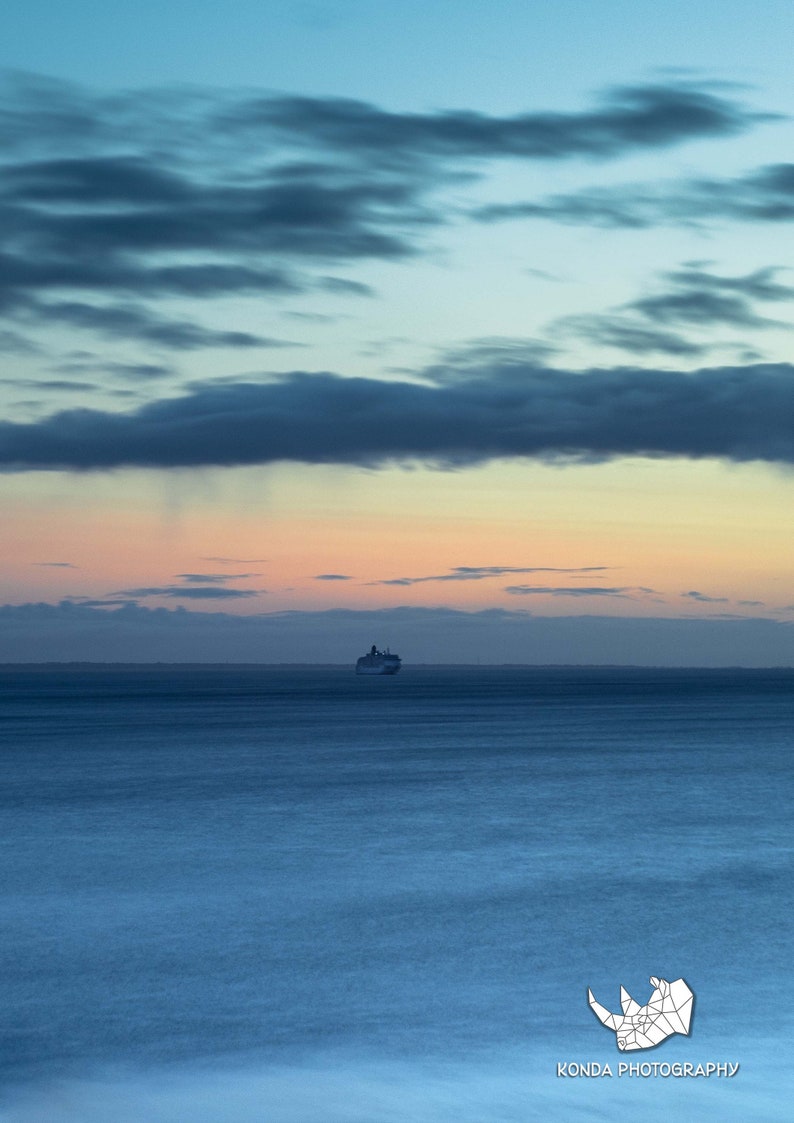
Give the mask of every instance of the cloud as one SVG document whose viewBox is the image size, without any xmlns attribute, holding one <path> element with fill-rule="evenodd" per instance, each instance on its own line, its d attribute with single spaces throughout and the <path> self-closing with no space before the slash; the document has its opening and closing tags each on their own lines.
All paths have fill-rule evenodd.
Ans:
<svg viewBox="0 0 794 1123">
<path fill-rule="evenodd" d="M 319 287 L 328 292 L 335 294 L 375 297 L 375 291 L 370 285 L 349 279 L 332 276 L 326 276 L 319 279 Z"/>
<path fill-rule="evenodd" d="M 352 579 L 350 576 L 346 575 L 331 573 L 315 575 L 314 579 L 320 581 L 347 581 Z"/>
<path fill-rule="evenodd" d="M 66 562 L 35 562 L 34 565 L 43 567 L 64 568 L 74 569 L 79 568 L 72 563 Z"/>
<path fill-rule="evenodd" d="M 77 606 L 81 608 L 127 607 L 136 603 L 125 597 L 94 598 L 86 597 L 77 597 L 71 596 L 62 600 L 61 604 L 67 606 Z"/>
<path fill-rule="evenodd" d="M 597 586 L 581 587 L 574 586 L 564 587 L 553 587 L 519 585 L 506 587 L 505 591 L 511 594 L 523 596 L 530 595 L 543 595 L 573 597 L 604 597 L 632 598 L 635 592 L 652 593 L 652 589 L 635 587 L 601 587 Z"/>
<path fill-rule="evenodd" d="M 691 590 L 680 594 L 684 597 L 702 603 L 729 603 L 729 599 L 724 597 L 715 597 L 707 595 L 695 590 Z"/>
<path fill-rule="evenodd" d="M 28 292 L 94 289 L 100 292 L 115 292 L 143 296 L 208 297 L 303 291 L 304 285 L 283 269 L 257 267 L 241 262 L 211 262 L 167 265 L 134 256 L 146 246 L 136 246 L 132 237 L 128 245 L 119 230 L 116 240 L 105 234 L 107 256 L 93 259 L 78 251 L 79 232 L 59 231 L 54 218 L 46 230 L 39 214 L 26 215 L 24 210 L 13 217 L 28 226 L 5 233 L 9 251 L 0 254 L 3 271 L 0 281 L 0 302 L 8 303 L 17 295 Z M 2 207 L 2 194 L 0 190 L 0 215 L 10 217 Z M 30 245 L 40 239 L 45 247 Z"/>
<path fill-rule="evenodd" d="M 626 151 L 672 145 L 694 138 L 733 136 L 776 116 L 751 109 L 721 92 L 724 88 L 711 83 L 671 78 L 666 82 L 611 87 L 595 99 L 594 107 L 566 112 L 534 111 L 499 118 L 464 109 L 402 114 L 352 99 L 255 94 L 208 89 L 136 90 L 105 95 L 63 80 L 16 72 L 5 74 L 0 139 L 8 152 L 34 153 L 38 151 L 85 154 L 114 141 L 123 127 L 127 153 L 136 147 L 162 145 L 164 153 L 179 147 L 190 153 L 197 144 L 212 142 L 217 152 L 243 145 L 249 153 L 251 139 L 277 139 L 302 155 L 295 161 L 294 170 L 309 169 L 317 152 L 357 153 L 366 162 L 429 155 L 439 157 L 517 156 L 533 159 L 562 158 L 579 154 L 609 156 Z M 168 171 L 136 166 L 132 175 L 120 177 L 116 166 L 103 167 L 98 181 L 85 181 L 80 169 L 67 164 L 60 172 L 64 189 L 81 192 L 94 190 L 100 198 L 179 201 L 185 198 L 184 188 Z M 47 198 L 51 189 L 47 182 L 32 178 L 40 196 Z"/>
<path fill-rule="evenodd" d="M 148 608 L 133 604 L 92 607 L 63 600 L 60 604 L 0 605 L 0 662 L 89 661 L 140 662 L 343 663 L 351 674 L 357 656 L 378 636 L 403 658 L 403 675 L 421 674 L 418 663 L 494 663 L 686 666 L 794 666 L 794 625 L 760 618 L 722 619 L 688 617 L 676 619 L 587 616 L 540 617 L 527 612 L 496 609 L 479 612 L 408 607 L 376 611 L 285 612 L 243 615 L 186 608 Z"/>
<path fill-rule="evenodd" d="M 794 300 L 794 287 L 777 282 L 778 267 L 767 267 L 741 276 L 724 276 L 709 272 L 701 265 L 690 264 L 661 276 L 666 288 L 621 305 L 618 309 L 605 313 L 573 315 L 561 318 L 552 325 L 555 333 L 568 334 L 637 355 L 657 352 L 679 357 L 699 357 L 714 349 L 717 344 L 696 342 L 673 330 L 670 326 L 697 329 L 721 326 L 759 329 L 786 326 L 779 321 L 759 315 L 755 304 Z"/>
<path fill-rule="evenodd" d="M 420 187 L 412 178 L 388 183 L 364 169 L 343 173 L 332 167 L 316 167 L 311 177 L 265 167 L 258 174 L 240 166 L 242 154 L 222 160 L 225 180 L 220 183 L 211 162 L 211 142 L 206 158 L 191 167 L 177 144 L 173 171 L 164 174 L 160 166 L 170 158 L 158 150 L 131 157 L 97 156 L 6 165 L 4 187 L 0 189 L 0 309 L 47 316 L 55 294 L 93 295 L 98 299 L 200 298 L 306 292 L 316 284 L 287 264 L 298 261 L 301 268 L 334 260 L 407 257 L 416 251 L 405 230 L 425 226 L 432 218 L 417 201 Z M 371 296 L 369 287 L 326 275 L 318 280 L 319 287 L 347 296 Z M 43 309 L 38 301 L 43 294 L 50 298 Z"/>
<path fill-rule="evenodd" d="M 263 127 L 275 127 L 291 140 L 299 139 L 311 147 L 330 147 L 376 159 L 389 166 L 402 161 L 426 157 L 449 159 L 511 157 L 545 161 L 580 156 L 607 158 L 642 149 L 664 147 L 695 138 L 731 136 L 771 117 L 754 112 L 700 84 L 678 83 L 614 87 L 605 92 L 594 108 L 575 112 L 530 112 L 508 117 L 492 117 L 471 111 L 447 111 L 424 114 L 387 112 L 367 103 L 345 99 L 286 97 L 278 99 L 255 99 L 225 117 L 227 126 L 255 132 Z"/>
<path fill-rule="evenodd" d="M 447 349 L 441 354 L 441 361 L 426 373 L 431 380 L 437 382 L 449 379 L 459 379 L 461 372 L 468 370 L 477 371 L 487 365 L 497 365 L 501 368 L 512 366 L 519 368 L 544 365 L 558 353 L 558 347 L 546 340 L 505 336 L 488 336 L 469 340 L 461 346 Z M 405 342 L 401 337 L 394 342 Z M 375 346 L 382 347 L 382 343 Z"/>
<path fill-rule="evenodd" d="M 104 95 L 69 83 L 13 74 L 4 81 L 0 126 L 4 163 L 0 200 L 0 310 L 47 323 L 55 321 L 172 348 L 274 346 L 280 342 L 244 333 L 222 332 L 171 319 L 142 305 L 149 300 L 290 294 L 323 290 L 358 298 L 373 295 L 368 285 L 327 273 L 329 263 L 405 259 L 423 251 L 427 230 L 448 221 L 447 209 L 432 194 L 441 186 L 483 176 L 485 162 L 504 160 L 610 159 L 699 139 L 731 137 L 770 119 L 707 83 L 670 82 L 612 88 L 583 109 L 566 112 L 533 111 L 498 117 L 463 109 L 413 113 L 386 110 L 365 102 L 332 98 L 252 95 L 248 92 L 153 90 Z M 19 336 L 9 335 L 7 345 L 21 346 Z"/>
<path fill-rule="evenodd" d="M 194 573 L 184 573 L 182 574 L 177 574 L 176 577 L 190 584 L 222 584 L 229 581 L 262 576 L 258 573 L 218 574 Z"/>
<path fill-rule="evenodd" d="M 125 304 L 94 304 L 78 301 L 57 301 L 53 302 L 27 302 L 20 311 L 25 318 L 38 317 L 49 322 L 57 322 L 112 338 L 134 339 L 173 349 L 190 350 L 208 347 L 230 348 L 293 347 L 301 344 L 261 336 L 247 332 L 211 329 L 189 321 L 167 319 L 139 305 Z"/>
<path fill-rule="evenodd" d="M 670 287 L 667 292 L 640 298 L 624 306 L 655 322 L 696 325 L 726 324 L 732 326 L 758 328 L 781 326 L 779 322 L 761 316 L 753 309 L 753 302 L 778 302 L 794 300 L 794 288 L 777 282 L 775 278 L 779 270 L 773 267 L 764 268 L 743 276 L 727 277 L 710 273 L 701 268 L 686 267 L 680 270 L 667 273 L 665 277 Z"/>
<path fill-rule="evenodd" d="M 89 372 L 109 375 L 127 380 L 138 381 L 146 381 L 168 377 L 174 373 L 174 368 L 160 363 L 127 363 L 86 357 L 82 359 L 73 359 L 58 364 L 52 369 L 61 373 Z"/>
<path fill-rule="evenodd" d="M 3 385 L 23 388 L 27 390 L 52 390 L 64 392 L 78 392 L 93 391 L 99 389 L 97 384 L 69 379 L 16 379 L 4 378 L 0 380 Z"/>
<path fill-rule="evenodd" d="M 471 581 L 504 576 L 508 574 L 520 574 L 546 572 L 578 574 L 602 571 L 612 567 L 600 566 L 576 567 L 555 567 L 469 566 L 459 566 L 444 574 L 414 577 L 405 577 L 381 580 L 368 583 L 374 585 L 397 586 L 409 586 L 428 582 Z"/>
<path fill-rule="evenodd" d="M 555 322 L 555 330 L 579 337 L 588 341 L 636 355 L 660 353 L 682 358 L 703 356 L 711 349 L 708 345 L 696 343 L 677 333 L 648 326 L 612 313 L 601 314 L 595 313 L 566 316 Z"/>
<path fill-rule="evenodd" d="M 208 556 L 201 559 L 222 564 L 260 564 L 265 563 L 270 559 L 262 558 L 232 558 L 213 556 Z"/>
<path fill-rule="evenodd" d="M 11 330 L 0 330 L 0 352 L 11 354 L 30 355 L 41 354 L 41 348 L 36 344 L 18 332 Z M 0 311 L 2 306 L 0 303 Z"/>
<path fill-rule="evenodd" d="M 213 584 L 205 586 L 194 585 L 176 586 L 146 587 L 116 591 L 112 596 L 127 597 L 135 599 L 141 597 L 164 597 L 180 599 L 197 599 L 214 600 L 251 598 L 267 591 L 265 590 L 243 590 L 227 588 Z"/>
<path fill-rule="evenodd" d="M 184 584 L 180 585 L 152 586 L 117 591 L 110 596 L 127 598 L 152 597 L 165 597 L 177 599 L 213 600 L 249 598 L 268 591 L 263 589 L 243 590 L 226 587 L 228 582 L 261 576 L 261 573 L 183 573 L 175 575 Z"/>
<path fill-rule="evenodd" d="M 87 409 L 65 410 L 33 422 L 0 422 L 0 467 L 4 470 L 59 469 L 107 469 L 128 466 L 163 468 L 265 464 L 280 461 L 369 466 L 420 461 L 434 466 L 461 467 L 502 458 L 527 457 L 558 461 L 598 461 L 622 456 L 722 458 L 739 462 L 753 460 L 794 463 L 794 434 L 790 420 L 794 406 L 794 366 L 783 363 L 713 367 L 690 372 L 625 367 L 576 371 L 530 366 L 488 367 L 434 384 L 342 377 L 328 373 L 294 372 L 268 382 L 202 384 L 183 396 L 148 402 L 129 414 Z"/>
<path fill-rule="evenodd" d="M 607 228 L 642 229 L 659 225 L 708 225 L 720 220 L 760 223 L 785 223 L 794 219 L 794 162 L 764 166 L 735 178 L 702 178 L 666 184 L 624 185 L 609 188 L 593 187 L 574 192 L 549 196 L 540 200 L 482 206 L 470 213 L 473 218 L 482 222 L 530 219 L 545 219 L 573 225 L 587 225 Z"/>
<path fill-rule="evenodd" d="M 196 296 L 234 292 L 297 291 L 301 282 L 281 266 L 263 266 L 251 255 L 264 252 L 342 260 L 359 257 L 395 257 L 411 251 L 398 234 L 386 232 L 398 215 L 401 221 L 426 217 L 413 210 L 417 186 L 412 182 L 365 175 L 363 170 L 352 177 L 330 164 L 301 169 L 275 164 L 255 175 L 238 167 L 244 153 L 228 154 L 222 181 L 206 166 L 189 168 L 178 157 L 188 155 L 181 145 L 173 159 L 173 170 L 163 171 L 166 154 L 142 151 L 134 157 L 106 155 L 7 164 L 1 198 L 4 213 L 17 219 L 5 266 L 19 285 L 73 286 L 79 276 L 124 287 Z M 210 255 L 207 260 L 164 265 L 156 258 L 147 269 L 142 253 L 200 253 Z M 20 251 L 33 242 L 40 248 L 35 260 L 29 262 Z"/>
</svg>

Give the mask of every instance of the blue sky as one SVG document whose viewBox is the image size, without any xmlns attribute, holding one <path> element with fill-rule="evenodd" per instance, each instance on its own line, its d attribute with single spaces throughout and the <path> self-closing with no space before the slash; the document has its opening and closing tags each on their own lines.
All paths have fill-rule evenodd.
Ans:
<svg viewBox="0 0 794 1123">
<path fill-rule="evenodd" d="M 499 0 L 486 6 L 473 0 L 381 3 L 377 0 L 309 0 L 305 3 L 277 0 L 224 3 L 220 0 L 173 0 L 168 5 L 145 0 L 134 6 L 113 2 L 34 0 L 14 6 L 0 49 L 3 65 L 112 87 L 194 82 L 222 86 L 242 85 L 393 101 L 403 109 L 476 105 L 492 112 L 516 111 L 534 103 L 554 108 L 571 104 L 588 89 L 647 74 L 656 69 L 692 68 L 728 80 L 762 85 L 774 97 L 787 97 L 790 85 L 788 46 L 794 15 L 786 0 L 765 0 L 752 6 L 739 0 L 704 0 L 698 6 L 679 0 L 660 5 L 639 0 L 555 0 L 554 4 Z"/>
<path fill-rule="evenodd" d="M 12 635 L 0 658 L 126 658 L 132 618 L 151 637 L 135 657 L 156 657 L 163 627 L 179 638 L 195 617 L 202 643 L 175 642 L 172 657 L 211 658 L 222 633 L 232 659 L 240 628 L 261 628 L 261 658 L 300 657 L 307 639 L 342 612 L 347 623 L 322 658 L 347 660 L 350 647 L 400 635 L 406 660 L 437 659 L 438 640 L 475 632 L 478 659 L 543 662 L 551 648 L 544 627 L 568 637 L 553 661 L 578 661 L 576 638 L 601 634 L 605 662 L 689 661 L 686 640 L 669 643 L 670 627 L 703 627 L 696 662 L 764 662 L 764 634 L 776 662 L 794 659 L 790 467 L 794 457 L 791 224 L 794 220 L 790 64 L 794 11 L 789 3 L 562 3 L 222 3 L 17 5 L 0 48 L 3 170 L 0 204 L 0 443 L 6 534 L 0 565 L 0 603 Z"/>
</svg>

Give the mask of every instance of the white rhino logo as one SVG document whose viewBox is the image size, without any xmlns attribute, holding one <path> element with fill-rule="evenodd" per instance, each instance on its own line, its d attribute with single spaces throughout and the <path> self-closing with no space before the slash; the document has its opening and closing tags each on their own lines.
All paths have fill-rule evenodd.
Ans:
<svg viewBox="0 0 794 1123">
<path fill-rule="evenodd" d="M 684 980 L 680 978 L 671 982 L 651 976 L 650 982 L 654 989 L 647 1005 L 641 1008 L 621 985 L 621 999 L 622 1015 L 612 1014 L 595 1000 L 592 992 L 588 987 L 588 1002 L 599 1021 L 608 1028 L 615 1031 L 619 1050 L 630 1051 L 651 1048 L 659 1044 L 674 1033 L 688 1035 L 693 1009 L 694 995 Z"/>
</svg>

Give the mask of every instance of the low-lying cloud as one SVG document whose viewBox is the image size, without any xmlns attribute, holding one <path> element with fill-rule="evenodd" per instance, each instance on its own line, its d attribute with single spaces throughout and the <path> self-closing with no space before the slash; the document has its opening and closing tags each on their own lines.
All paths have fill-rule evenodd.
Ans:
<svg viewBox="0 0 794 1123">
<path fill-rule="evenodd" d="M 183 573 L 176 575 L 178 579 L 193 584 L 222 584 L 230 581 L 250 578 L 262 575 L 257 573 L 217 574 L 219 573 Z"/>
<path fill-rule="evenodd" d="M 632 618 L 616 616 L 535 616 L 528 612 L 493 609 L 478 612 L 412 607 L 361 611 L 341 610 L 235 615 L 221 611 L 197 611 L 190 607 L 148 608 L 128 603 L 116 607 L 110 601 L 79 604 L 68 602 L 0 606 L 0 661 L 28 662 L 81 660 L 121 662 L 329 662 L 346 664 L 351 672 L 357 656 L 375 641 L 401 653 L 405 677 L 420 663 L 624 664 L 664 666 L 794 666 L 794 625 L 759 618 Z"/>
<path fill-rule="evenodd" d="M 729 603 L 729 599 L 725 597 L 716 597 L 708 595 L 696 590 L 691 590 L 680 594 L 685 598 L 701 603 L 711 604 L 714 603 Z M 739 602 L 742 603 L 758 604 L 761 602 Z"/>
<path fill-rule="evenodd" d="M 178 599 L 201 600 L 222 600 L 243 599 L 257 596 L 266 590 L 245 590 L 230 588 L 215 584 L 205 585 L 154 586 L 120 590 L 111 595 L 118 597 L 124 597 L 132 599 L 152 597 L 164 597 Z"/>
<path fill-rule="evenodd" d="M 638 593 L 651 594 L 653 590 L 642 587 L 567 586 L 540 586 L 519 585 L 506 587 L 505 591 L 511 594 L 520 596 L 543 595 L 558 597 L 614 597 L 631 599 Z"/>
<path fill-rule="evenodd" d="M 573 567 L 556 567 L 534 566 L 525 567 L 505 566 L 457 566 L 446 573 L 411 577 L 403 577 L 379 580 L 369 584 L 392 586 L 410 586 L 430 582 L 447 582 L 476 581 L 513 574 L 550 573 L 584 574 L 606 570 L 611 567 L 603 566 Z"/>
</svg>

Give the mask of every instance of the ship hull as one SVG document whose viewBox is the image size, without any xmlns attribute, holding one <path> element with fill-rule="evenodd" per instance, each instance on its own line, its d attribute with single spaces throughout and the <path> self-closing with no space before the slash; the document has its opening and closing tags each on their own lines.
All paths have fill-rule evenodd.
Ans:
<svg viewBox="0 0 794 1123">
<path fill-rule="evenodd" d="M 387 650 L 379 650 L 374 644 L 368 653 L 358 658 L 356 665 L 356 673 L 368 675 L 392 675 L 397 673 L 401 666 L 401 661 L 399 656 Z"/>
<path fill-rule="evenodd" d="M 378 665 L 362 665 L 360 660 L 356 667 L 356 674 L 363 675 L 395 675 L 400 669 L 400 663 L 382 663 Z"/>
</svg>

